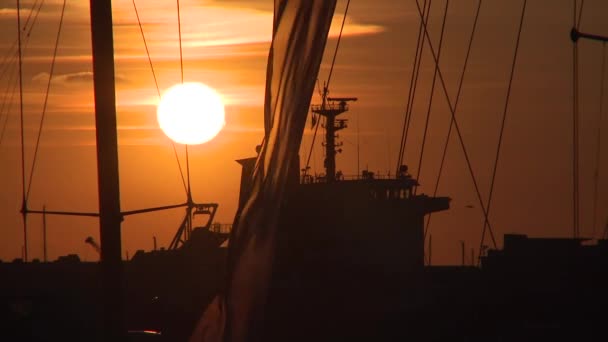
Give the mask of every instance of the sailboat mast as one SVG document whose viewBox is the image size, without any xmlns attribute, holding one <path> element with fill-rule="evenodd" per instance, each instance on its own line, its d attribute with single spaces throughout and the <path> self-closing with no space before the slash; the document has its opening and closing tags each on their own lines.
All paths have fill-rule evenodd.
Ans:
<svg viewBox="0 0 608 342">
<path fill-rule="evenodd" d="M 98 181 L 101 249 L 101 268 L 103 292 L 102 298 L 104 307 L 104 338 L 108 341 L 117 341 L 125 338 L 123 308 L 123 291 L 121 249 L 121 220 L 119 186 L 117 133 L 116 124 L 115 89 L 112 19 L 111 0 L 90 0 L 90 6 L 95 106 Z"/>
</svg>

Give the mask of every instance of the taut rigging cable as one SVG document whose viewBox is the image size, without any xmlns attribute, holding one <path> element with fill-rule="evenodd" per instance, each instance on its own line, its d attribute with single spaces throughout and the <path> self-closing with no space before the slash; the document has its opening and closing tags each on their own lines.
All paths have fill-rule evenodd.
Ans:
<svg viewBox="0 0 608 342">
<path fill-rule="evenodd" d="M 35 147 L 34 152 L 32 164 L 29 176 L 29 180 L 27 189 L 25 203 L 29 199 L 36 162 L 39 149 L 40 142 L 42 130 L 48 102 L 48 98 L 50 90 L 51 82 L 54 74 L 54 70 L 56 59 L 59 43 L 63 22 L 65 11 L 66 4 L 66 0 L 64 0 L 63 3 L 59 22 L 57 35 L 52 59 L 51 64 L 43 106 Z"/>
<path fill-rule="evenodd" d="M 493 193 L 497 171 L 500 155 L 504 133 L 506 118 L 507 118 L 508 108 L 517 59 L 520 44 L 520 40 L 523 26 L 527 2 L 527 0 L 524 0 L 522 8 L 521 14 L 514 52 L 510 73 L 506 97 L 503 111 L 498 143 L 495 158 L 494 164 L 486 208 L 486 213 L 479 247 L 479 251 L 481 252 L 485 238 L 485 233 L 489 224 L 488 219 L 490 213 Z M 481 257 L 481 253 L 479 253 L 479 257 Z M 478 258 L 479 262 L 482 259 Z"/>
<path fill-rule="evenodd" d="M 434 71 L 428 105 L 423 136 L 421 149 L 416 179 L 420 183 L 420 179 L 424 153 L 430 118 L 432 105 L 436 82 L 437 70 L 439 66 L 439 62 L 443 45 L 444 32 L 445 28 L 449 5 L 449 0 L 446 0 L 446 2 L 442 24 L 437 55 L 437 63 Z M 414 194 L 417 189 L 417 185 L 414 190 Z"/>
<path fill-rule="evenodd" d="M 3 118 L 2 130 L 0 132 L 0 147 L 2 144 L 7 125 L 9 115 L 13 100 L 16 93 L 16 89 L 18 84 L 17 82 L 14 83 L 10 92 L 10 96 L 6 102 L 6 99 L 9 94 L 8 89 L 13 79 L 13 75 L 11 71 L 11 77 L 9 78 L 9 82 L 7 86 L 7 92 L 3 98 L 2 106 L 0 108 L 0 118 Z M 3 112 L 6 105 L 6 112 Z M 4 113 L 4 117 L 1 115 Z"/>
<path fill-rule="evenodd" d="M 438 68 L 438 72 L 439 78 L 450 112 L 459 141 L 464 154 L 468 169 L 473 182 L 477 197 L 484 215 L 487 216 L 487 214 L 476 179 L 464 141 L 462 137 L 458 123 L 455 116 L 455 112 L 453 104 L 451 103 L 443 75 L 440 68 Z M 433 58 L 436 64 L 437 62 L 437 56 L 431 42 L 426 23 L 424 23 L 424 34 L 429 43 L 429 47 Z M 498 248 L 490 224 L 488 224 L 490 235 L 495 248 Z M 423 13 L 418 2 L 416 1 L 417 10 L 422 19 Z"/>
<path fill-rule="evenodd" d="M 455 114 L 459 103 L 462 87 L 463 89 L 464 78 L 467 68 L 473 41 L 477 26 L 482 0 L 479 0 L 476 11 L 475 17 L 468 44 L 467 51 L 464 62 L 454 103 L 454 110 Z M 433 194 L 434 198 L 437 194 L 441 177 L 442 175 L 452 130 L 454 123 L 453 118 L 451 118 L 444 146 L 441 160 Z M 429 213 L 424 232 L 424 239 L 426 239 L 428 233 L 432 215 L 432 213 Z"/>
<path fill-rule="evenodd" d="M 22 52 L 21 29 L 20 0 L 17 0 L 17 17 L 18 39 L 18 67 L 19 89 L 20 119 L 21 164 L 22 184 L 22 211 L 24 240 L 23 253 L 23 258 L 26 263 L 28 260 L 27 229 L 27 214 L 26 189 L 25 166 L 25 155 L 24 132 L 24 121 L 23 98 L 23 87 Z"/>
<path fill-rule="evenodd" d="M 572 88 L 573 92 L 573 99 L 572 103 L 573 107 L 572 124 L 572 152 L 573 158 L 572 162 L 573 180 L 573 236 L 576 238 L 580 236 L 579 217 L 580 216 L 579 209 L 579 140 L 578 133 L 579 113 L 578 80 L 579 76 L 578 67 L 578 47 L 577 40 L 573 40 L 573 67 L 572 71 L 573 77 L 573 84 Z M 581 1 L 580 10 L 578 4 L 577 6 L 578 0 L 573 0 L 573 26 L 577 31 L 580 27 L 584 4 L 584 0 Z M 578 14 L 578 21 L 577 18 L 577 12 Z"/>
<path fill-rule="evenodd" d="M 592 226 L 592 232 L 591 237 L 594 238 L 596 230 L 598 209 L 599 178 L 600 165 L 601 159 L 601 132 L 603 112 L 603 98 L 605 78 L 606 43 L 603 41 L 602 46 L 600 84 L 600 89 L 599 108 L 597 129 L 596 152 L 596 163 L 594 173 L 594 183 L 595 183 L 593 199 Z"/>
<path fill-rule="evenodd" d="M 342 21 L 340 30 L 335 50 L 334 51 L 327 82 L 324 85 L 322 97 L 322 106 L 325 106 L 329 85 L 331 80 L 336 59 L 346 19 L 350 3 L 350 0 L 348 0 L 345 9 L 344 16 Z M 305 173 L 309 169 L 310 161 L 314 146 L 319 125 L 321 120 L 318 120 L 315 126 L 315 130 L 313 136 L 309 152 L 307 158 L 305 169 Z"/>
<path fill-rule="evenodd" d="M 143 28 L 136 5 L 135 0 L 132 0 L 133 5 L 142 38 L 146 52 L 146 53 L 152 74 L 159 99 L 161 96 L 157 78 L 155 70 L 153 66 L 146 39 L 144 33 Z M 172 146 L 178 167 L 181 179 L 186 195 L 188 194 L 188 190 L 179 158 L 177 152 L 175 144 L 172 140 L 171 142 Z"/>
<path fill-rule="evenodd" d="M 414 65 L 410 80 L 410 86 L 408 92 L 408 98 L 406 104 L 405 114 L 402 131 L 399 154 L 398 153 L 397 163 L 395 171 L 397 175 L 403 162 L 405 151 L 405 146 L 407 139 L 411 117 L 413 104 L 422 57 L 422 53 L 424 46 L 425 39 L 423 37 L 423 25 L 427 22 L 429 18 L 432 1 L 428 0 L 428 8 L 426 7 L 427 3 L 427 0 L 425 0 L 423 4 L 423 13 L 419 27 L 418 37 L 416 44 L 416 49 L 414 59 Z"/>
<path fill-rule="evenodd" d="M 181 83 L 184 84 L 184 74 L 183 59 L 182 42 L 181 25 L 180 2 L 179 0 L 176 0 L 177 10 L 178 37 L 179 45 L 180 72 L 181 79 Z M 186 164 L 187 193 L 188 202 L 190 203 L 192 202 L 191 195 L 190 176 L 189 161 L 188 144 L 185 144 Z"/>
</svg>

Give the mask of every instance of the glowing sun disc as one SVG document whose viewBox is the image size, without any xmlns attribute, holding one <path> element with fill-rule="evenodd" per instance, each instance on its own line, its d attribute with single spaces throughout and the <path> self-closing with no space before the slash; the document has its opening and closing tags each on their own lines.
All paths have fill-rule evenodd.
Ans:
<svg viewBox="0 0 608 342">
<path fill-rule="evenodd" d="M 201 83 L 192 82 L 175 85 L 168 89 L 162 96 L 159 104 L 157 108 L 157 119 L 161 129 L 169 138 L 178 143 L 192 145 L 201 144 L 212 140 L 221 130 L 225 124 L 225 117 L 224 106 L 221 96 L 213 89 Z"/>
</svg>

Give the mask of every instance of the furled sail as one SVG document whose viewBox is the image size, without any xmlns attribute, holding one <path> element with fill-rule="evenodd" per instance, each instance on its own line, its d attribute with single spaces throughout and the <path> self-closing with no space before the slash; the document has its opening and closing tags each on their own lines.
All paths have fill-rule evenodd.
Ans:
<svg viewBox="0 0 608 342">
<path fill-rule="evenodd" d="M 192 337 L 191 341 L 242 341 L 256 339 L 263 328 L 264 309 L 273 261 L 280 209 L 291 168 L 297 158 L 311 98 L 337 0 L 275 0 L 273 38 L 268 61 L 264 112 L 265 136 L 253 174 L 252 191 L 236 220 L 230 243 L 228 263 L 228 279 L 225 294 L 215 299 L 201 319 Z"/>
</svg>

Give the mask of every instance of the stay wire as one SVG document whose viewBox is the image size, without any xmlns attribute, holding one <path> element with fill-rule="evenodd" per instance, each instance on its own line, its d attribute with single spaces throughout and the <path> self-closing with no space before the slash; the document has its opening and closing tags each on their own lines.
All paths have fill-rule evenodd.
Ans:
<svg viewBox="0 0 608 342">
<path fill-rule="evenodd" d="M 2 117 L 2 113 L 4 112 L 5 104 L 8 103 L 7 109 L 4 115 L 4 119 L 2 127 L 2 131 L 0 133 L 0 146 L 2 145 L 3 139 L 5 134 L 9 116 L 10 111 L 12 107 L 13 100 L 15 96 L 18 84 L 15 79 L 15 81 L 12 85 L 11 91 L 6 93 L 3 100 L 2 107 L 0 107 L 0 117 Z M 11 71 L 11 77 L 9 80 L 9 84 L 7 87 L 7 92 L 12 80 L 13 73 Z M 7 103 L 5 100 L 9 93 L 10 95 Z"/>
<path fill-rule="evenodd" d="M 17 17 L 18 39 L 18 68 L 20 112 L 20 131 L 21 153 L 21 165 L 22 187 L 22 206 L 21 211 L 23 219 L 24 247 L 24 261 L 27 262 L 28 260 L 27 231 L 27 207 L 26 190 L 25 167 L 25 155 L 24 132 L 24 119 L 23 96 L 22 48 L 21 33 L 21 9 L 20 0 L 17 0 Z"/>
<path fill-rule="evenodd" d="M 185 83 L 184 82 L 184 74 L 183 57 L 182 42 L 181 25 L 180 2 L 179 0 L 176 0 L 177 7 L 178 31 L 179 48 L 180 66 L 181 84 Z M 185 144 L 186 162 L 186 168 L 187 190 L 187 195 L 189 203 L 191 203 L 191 185 L 190 178 L 189 161 L 188 144 Z"/>
<path fill-rule="evenodd" d="M 47 85 L 43 105 L 41 117 L 39 125 L 35 147 L 33 157 L 32 164 L 29 176 L 29 180 L 27 189 L 26 194 L 26 203 L 29 198 L 37 159 L 42 132 L 42 130 L 46 112 L 50 90 L 52 78 L 53 78 L 55 65 L 61 33 L 65 11 L 66 4 L 66 0 L 64 0 L 62 7 L 55 44 Z"/>
<path fill-rule="evenodd" d="M 15 40 L 11 46 L 7 51 L 8 51 L 0 63 L 0 81 L 3 77 L 10 69 L 11 71 L 13 66 L 12 62 L 17 58 L 17 40 Z"/>
<path fill-rule="evenodd" d="M 572 168 L 573 186 L 572 190 L 573 228 L 573 237 L 577 238 L 579 235 L 579 199 L 578 188 L 579 184 L 578 179 L 578 103 L 578 47 L 577 41 L 573 41 L 573 47 L 572 51 L 573 55 L 572 80 L 573 84 L 572 89 L 573 92 L 572 97 L 573 98 L 572 105 L 573 105 L 572 112 Z M 576 19 L 577 9 L 577 0 L 573 0 L 573 26 L 576 27 L 577 23 Z"/>
<path fill-rule="evenodd" d="M 344 14 L 339 33 L 331 64 L 329 73 L 327 81 L 326 88 L 330 88 L 329 87 L 332 77 L 334 68 L 341 40 L 343 33 L 343 31 L 345 24 L 350 3 L 350 0 L 348 0 L 346 5 Z"/>
<path fill-rule="evenodd" d="M 423 4 L 423 15 L 420 22 L 415 54 L 414 59 L 414 66 L 412 70 L 409 87 L 404 119 L 400 144 L 400 151 L 397 159 L 396 174 L 398 174 L 400 166 L 402 165 L 405 152 L 405 146 L 407 139 L 410 122 L 412 113 L 411 112 L 413 105 L 414 97 L 421 64 L 422 54 L 424 47 L 424 43 L 423 28 L 429 16 L 432 2 L 431 0 L 428 1 L 428 8 L 426 7 L 427 1 L 425 0 Z"/>
<path fill-rule="evenodd" d="M 603 106 L 604 86 L 606 77 L 605 72 L 606 48 L 606 43 L 602 42 L 602 55 L 600 79 L 600 89 L 599 108 L 597 129 L 596 152 L 596 161 L 594 173 L 594 183 L 595 183 L 593 199 L 593 207 L 592 230 L 591 238 L 595 238 L 597 222 L 598 206 L 599 184 L 599 176 L 601 157 L 601 129 L 603 121 L 602 119 L 603 115 Z"/>
<path fill-rule="evenodd" d="M 474 20 L 468 44 L 467 50 L 461 74 L 454 104 L 454 112 L 456 113 L 461 95 L 461 91 L 463 87 L 464 79 L 468 65 L 468 63 L 477 26 L 482 0 L 479 0 L 478 3 Z M 440 182 L 444 167 L 454 122 L 451 117 L 449 127 L 447 132 L 437 178 L 433 194 L 433 198 L 437 195 Z M 429 231 L 432 213 L 429 213 L 424 232 L 424 238 L 425 242 Z"/>
<path fill-rule="evenodd" d="M 13 45 L 11 46 L 9 54 L 3 59 L 3 64 L 10 55 L 11 57 L 7 64 L 12 66 L 12 62 L 18 57 L 22 59 L 24 55 L 31 37 L 31 33 L 37 21 L 39 14 L 44 3 L 44 0 L 39 3 L 35 2 L 30 10 L 25 24 L 19 25 L 21 29 L 19 33 L 28 31 L 24 39 L 18 33 L 18 39 L 14 41 Z M 42 122 L 41 122 L 38 135 L 36 147 L 34 154 L 30 175 L 25 197 L 24 198 L 22 210 L 24 216 L 28 214 L 27 202 L 30 193 L 34 169 L 37 158 L 38 145 L 42 126 Z M 9 106 L 7 108 L 2 126 L 2 130 L 0 133 L 0 146 L 2 144 L 8 121 L 8 116 L 16 90 L 17 85 L 21 83 L 16 80 L 10 92 Z M 2 71 L 2 76 L 8 69 L 10 74 L 7 89 L 8 90 L 13 79 L 13 72 L 14 68 L 8 67 Z M 17 51 L 12 52 L 18 45 L 22 45 L 21 52 Z M 5 101 L 0 111 L 0 118 L 4 110 Z M 45 109 L 48 97 L 48 88 L 44 105 Z M 28 27 L 34 11 L 36 11 L 30 26 Z M 49 86 L 52 76 L 52 71 L 49 77 Z M 26 173 L 23 167 L 23 161 L 22 166 L 22 173 Z M 61 21 L 63 20 L 63 8 Z M 6 100 L 6 96 L 5 96 L 3 101 Z M 16 44 L 22 42 L 24 44 Z M 44 116 L 44 108 L 43 110 L 43 118 Z"/>
<path fill-rule="evenodd" d="M 180 67 L 181 82 L 183 85 L 184 81 L 184 73 L 183 60 L 182 43 L 181 24 L 180 5 L 180 1 L 176 0 L 177 6 L 177 13 L 178 35 L 179 47 Z"/>
<path fill-rule="evenodd" d="M 395 169 L 397 175 L 400 167 L 402 163 L 403 147 L 406 125 L 408 120 L 409 106 L 411 99 L 411 94 L 413 86 L 414 81 L 414 77 L 418 60 L 418 56 L 420 49 L 420 45 L 422 37 L 422 21 L 419 25 L 419 29 L 416 43 L 416 47 L 414 57 L 412 72 L 410 79 L 410 83 L 408 91 L 408 99 L 407 99 L 401 136 L 400 143 L 400 149 L 397 158 L 397 163 Z M 425 0 L 423 4 L 424 13 L 426 13 L 426 7 L 427 1 Z"/>
<path fill-rule="evenodd" d="M 17 57 L 18 39 L 16 39 L 8 50 L 0 65 L 6 65 L 6 68 L 2 68 L 0 74 L 0 80 L 3 76 L 7 69 L 9 69 L 12 62 Z M 33 5 L 28 15 L 26 22 L 23 26 L 22 30 L 25 32 L 31 17 L 35 9 L 36 9 L 36 14 L 29 29 L 27 31 L 25 41 L 26 47 L 29 40 L 29 38 L 32 31 L 35 23 L 38 17 L 38 15 L 44 2 L 44 0 L 41 2 L 37 9 L 36 8 L 37 0 Z"/>
<path fill-rule="evenodd" d="M 142 25 L 138 11 L 136 5 L 135 0 L 132 0 L 133 5 L 141 35 L 152 74 L 159 99 L 161 98 L 161 94 L 155 70 L 152 62 L 151 57 L 143 29 L 143 25 Z M 180 162 L 175 144 L 172 140 L 171 142 L 172 148 L 176 159 L 181 179 L 186 194 L 187 196 L 188 192 L 183 170 Z"/>
<path fill-rule="evenodd" d="M 457 121 L 455 115 L 454 107 L 450 100 L 445 81 L 440 67 L 439 66 L 438 71 L 439 78 L 452 118 L 456 131 L 467 165 L 470 175 L 472 179 L 478 200 L 484 215 L 487 216 L 486 211 L 476 179 L 464 141 Z M 424 27 L 424 31 L 425 37 L 429 44 L 429 49 L 436 64 L 437 62 L 437 56 L 433 47 L 427 27 L 425 22 Z M 488 224 L 490 235 L 495 248 L 498 248 L 490 224 Z M 416 1 L 417 10 L 422 19 L 423 13 L 418 2 Z"/>
<path fill-rule="evenodd" d="M 43 3 L 44 5 L 44 0 L 42 0 L 40 3 L 38 8 L 37 9 L 33 19 L 32 24 L 28 30 L 26 34 L 27 39 L 28 38 L 30 37 L 34 27 L 34 22 L 35 24 L 37 20 L 41 10 Z M 24 25 L 24 32 L 25 30 L 25 26 L 28 26 L 26 25 L 28 24 Z"/>
<path fill-rule="evenodd" d="M 428 105 L 422 142 L 416 179 L 420 183 L 421 172 L 426 141 L 430 119 L 434 93 L 437 75 L 437 70 L 439 66 L 439 62 L 443 45 L 443 41 L 445 28 L 446 24 L 449 5 L 449 0 L 446 1 L 439 42 L 437 60 L 433 77 L 432 82 Z M 418 186 L 414 187 L 414 193 L 416 193 Z"/>
<path fill-rule="evenodd" d="M 403 139 L 403 150 L 402 161 L 405 155 L 409 133 L 414 112 L 413 108 L 415 102 L 418 83 L 419 78 L 421 69 L 422 61 L 422 54 L 424 50 L 424 47 L 426 40 L 423 39 L 421 43 L 421 49 L 420 49 L 415 78 L 411 94 L 411 102 L 409 102 L 409 106 L 407 115 L 407 119 L 405 133 Z M 431 8 L 431 1 L 429 0 L 429 5 L 425 21 L 425 26 L 428 25 Z"/>
<path fill-rule="evenodd" d="M 152 62 L 149 50 L 143 29 L 143 28 L 137 8 L 135 0 L 132 0 L 132 2 L 140 31 L 145 49 L 147 57 L 155 84 L 157 92 L 159 99 L 161 95 L 155 70 Z"/>
<path fill-rule="evenodd" d="M 583 10 L 585 2 L 585 0 L 581 0 L 581 3 L 580 8 L 578 11 L 578 19 L 576 22 L 576 29 L 578 30 L 580 28 L 582 17 Z M 576 8 L 575 6 L 575 10 L 576 12 Z M 576 1 L 575 2 L 576 4 Z"/>
<path fill-rule="evenodd" d="M 23 30 L 25 31 L 25 27 L 27 27 L 34 11 L 34 10 L 38 4 L 39 0 L 35 0 L 34 3 L 33 3 L 27 18 L 24 24 L 24 26 Z M 44 1 L 45 0 L 42 0 L 42 4 Z M 41 3 L 40 8 L 42 5 Z"/>
<path fill-rule="evenodd" d="M 327 81 L 324 86 L 322 98 L 322 106 L 325 106 L 327 94 L 332 77 L 335 64 L 339 47 L 341 41 L 350 3 L 350 0 L 348 0 L 346 5 L 344 14 L 336 45 L 332 59 L 329 72 Z M 310 165 L 310 161 L 312 154 L 318 130 L 319 125 L 322 120 L 318 120 L 315 126 L 315 130 L 313 136 L 307 159 L 305 170 L 306 173 Z"/>
<path fill-rule="evenodd" d="M 510 102 L 510 97 L 512 89 L 512 85 L 515 71 L 523 26 L 525 15 L 527 0 L 524 0 L 523 3 L 519 25 L 515 46 L 514 54 L 511 67 L 510 74 L 502 117 L 501 125 L 496 153 L 488 197 L 486 205 L 486 214 L 479 247 L 479 252 L 482 249 L 488 224 L 489 224 L 488 219 L 490 213 L 493 194 L 500 155 L 504 133 L 506 120 L 508 112 L 508 106 Z M 481 256 L 480 252 L 479 256 Z"/>
<path fill-rule="evenodd" d="M 318 130 L 320 124 L 321 118 L 319 118 L 316 123 L 315 126 L 315 128 L 310 147 L 308 155 L 306 164 L 305 171 L 306 175 L 308 173 L 308 169 L 310 164 L 310 160 L 313 152 L 315 142 Z"/>
</svg>

